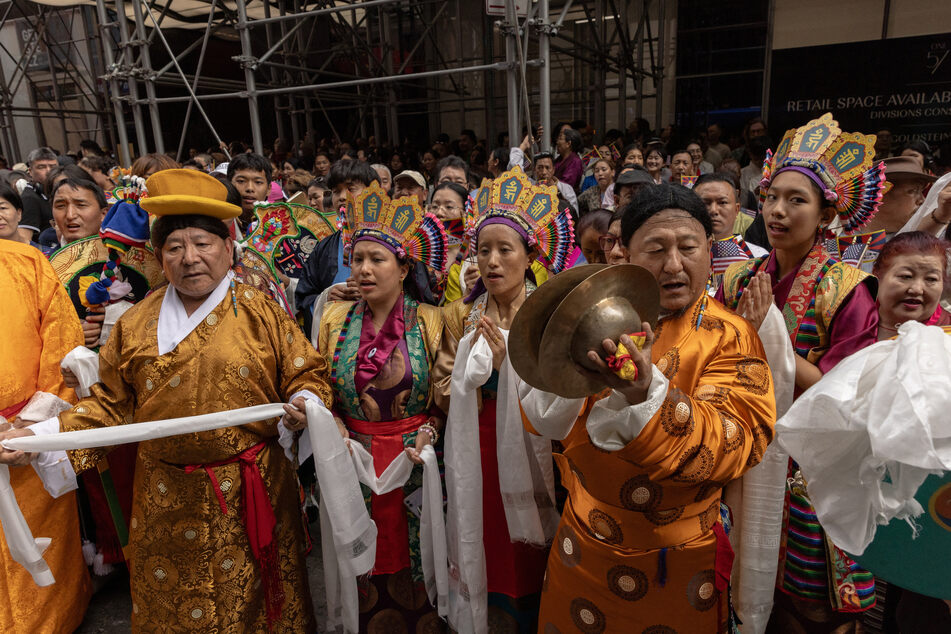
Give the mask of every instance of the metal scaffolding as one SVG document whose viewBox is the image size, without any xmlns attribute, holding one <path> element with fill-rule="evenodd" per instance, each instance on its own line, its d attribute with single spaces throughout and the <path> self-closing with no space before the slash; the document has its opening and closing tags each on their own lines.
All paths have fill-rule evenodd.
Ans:
<svg viewBox="0 0 951 634">
<path fill-rule="evenodd" d="M 501 130 L 516 144 L 524 127 L 545 122 L 543 147 L 549 147 L 552 120 L 586 120 L 600 136 L 612 121 L 617 128 L 644 114 L 647 101 L 663 114 L 664 72 L 669 59 L 665 37 L 670 0 L 526 0 L 523 15 L 516 15 L 516 0 L 496 0 L 505 10 L 503 16 L 486 16 L 486 3 L 457 0 L 371 0 L 348 2 L 327 0 L 95 0 L 95 8 L 36 5 L 22 0 L 0 0 L 0 4 L 34 7 L 32 19 L 40 39 L 51 34 L 41 26 L 68 12 L 80 12 L 88 25 L 85 110 L 95 115 L 105 143 L 117 148 L 124 165 L 135 155 L 170 150 L 181 157 L 195 134 L 220 144 L 225 130 L 233 137 L 240 125 L 228 118 L 247 113 L 247 123 L 236 134 L 250 137 L 256 152 L 264 152 L 267 138 L 300 140 L 314 134 L 346 140 L 372 136 L 393 146 L 442 131 L 476 127 L 492 144 Z M 10 89 L 25 72 L 13 78 L 0 75 L 0 121 L 5 153 L 20 157 L 12 123 Z M 48 109 L 67 117 L 62 95 L 53 94 Z M 62 129 L 67 143 L 76 141 L 78 131 Z M 51 72 L 64 76 L 68 65 L 51 64 Z M 68 0 L 39 0 L 59 6 Z"/>
<path fill-rule="evenodd" d="M 52 135 L 64 138 L 98 138 L 114 148 L 115 122 L 108 109 L 107 91 L 99 78 L 104 72 L 101 62 L 100 49 L 91 7 L 85 6 L 58 7 L 39 5 L 23 0 L 0 0 L 0 30 L 10 37 L 0 38 L 0 147 L 6 158 L 20 158 L 33 147 L 22 147 L 21 137 L 28 136 L 44 146 Z"/>
</svg>

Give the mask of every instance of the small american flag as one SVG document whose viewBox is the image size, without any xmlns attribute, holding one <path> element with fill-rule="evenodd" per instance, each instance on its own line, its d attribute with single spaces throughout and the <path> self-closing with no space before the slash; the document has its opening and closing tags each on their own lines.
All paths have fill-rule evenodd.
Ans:
<svg viewBox="0 0 951 634">
<path fill-rule="evenodd" d="M 749 247 L 741 236 L 732 236 L 734 237 L 714 241 L 712 247 L 712 271 L 715 276 L 722 276 L 726 269 L 732 264 L 745 261 L 752 258 L 753 254 Z"/>
</svg>

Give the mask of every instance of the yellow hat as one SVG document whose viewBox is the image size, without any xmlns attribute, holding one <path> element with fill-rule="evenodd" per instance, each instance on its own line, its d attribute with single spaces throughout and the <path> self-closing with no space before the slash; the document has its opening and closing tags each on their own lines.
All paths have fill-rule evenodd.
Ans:
<svg viewBox="0 0 951 634">
<path fill-rule="evenodd" d="M 140 206 L 148 212 L 157 216 L 194 214 L 209 216 L 223 220 L 234 219 L 242 213 L 241 207 L 227 202 L 228 188 L 215 178 L 203 172 L 187 169 L 169 169 L 157 172 L 147 179 L 146 185 L 149 195 L 140 200 Z"/>
</svg>

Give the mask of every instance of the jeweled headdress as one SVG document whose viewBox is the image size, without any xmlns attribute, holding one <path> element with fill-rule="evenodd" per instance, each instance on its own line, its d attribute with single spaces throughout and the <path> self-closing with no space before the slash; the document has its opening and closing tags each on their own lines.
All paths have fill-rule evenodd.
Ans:
<svg viewBox="0 0 951 634">
<path fill-rule="evenodd" d="M 484 181 L 482 187 L 471 197 L 466 209 L 466 233 L 473 247 L 480 228 L 490 219 L 504 219 L 524 236 L 529 245 L 538 249 L 540 262 L 552 273 L 558 273 L 566 267 L 573 248 L 574 234 L 572 219 L 568 210 L 559 206 L 556 187 L 533 184 L 519 166 L 490 181 Z"/>
<path fill-rule="evenodd" d="M 344 249 L 345 262 L 348 262 L 353 245 L 358 240 L 368 238 L 384 245 L 400 257 L 418 260 L 433 270 L 444 272 L 447 266 L 448 237 L 442 223 L 433 215 L 423 210 L 414 196 L 391 199 L 375 181 L 355 198 L 348 196 L 346 216 L 340 220 Z"/>
<path fill-rule="evenodd" d="M 760 195 L 762 202 L 772 179 L 782 171 L 795 170 L 809 177 L 822 189 L 825 199 L 833 204 L 845 232 L 851 232 L 865 225 L 876 212 L 881 201 L 886 178 L 884 163 L 874 163 L 876 135 L 842 132 L 831 113 L 827 113 L 802 127 L 787 131 L 774 154 L 768 153 L 763 168 Z"/>
</svg>

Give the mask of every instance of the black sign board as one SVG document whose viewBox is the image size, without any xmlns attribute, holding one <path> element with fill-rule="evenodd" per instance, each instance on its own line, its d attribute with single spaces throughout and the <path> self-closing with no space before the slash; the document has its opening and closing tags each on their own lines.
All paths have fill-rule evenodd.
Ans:
<svg viewBox="0 0 951 634">
<path fill-rule="evenodd" d="M 891 130 L 896 146 L 917 138 L 932 144 L 951 139 L 951 33 L 916 37 L 888 39 L 822 46 L 775 50 L 772 55 L 769 108 L 769 125 L 777 141 L 787 129 L 800 126 L 825 112 L 832 112 L 844 131 L 874 133 L 883 129 Z"/>
</svg>

